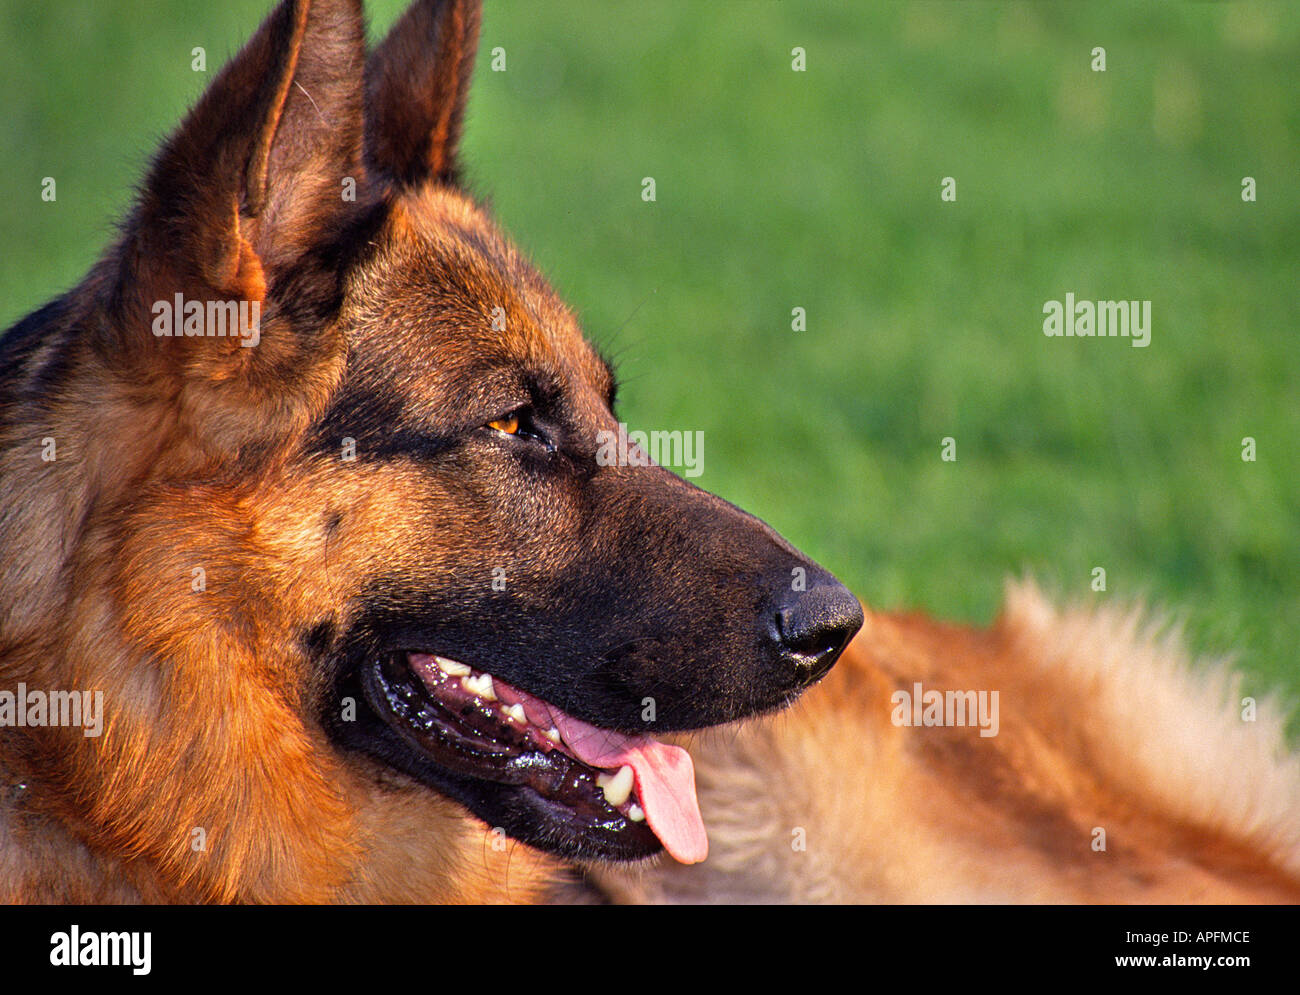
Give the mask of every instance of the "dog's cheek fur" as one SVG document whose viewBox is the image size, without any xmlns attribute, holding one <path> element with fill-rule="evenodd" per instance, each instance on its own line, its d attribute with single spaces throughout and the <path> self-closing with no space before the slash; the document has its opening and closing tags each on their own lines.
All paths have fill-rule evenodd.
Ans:
<svg viewBox="0 0 1300 995">
<path fill-rule="evenodd" d="M 140 854 L 179 895 L 197 895 L 212 901 L 324 901 L 346 880 L 349 852 L 355 845 L 349 808 L 338 787 L 329 751 L 297 711 L 290 675 L 301 668 L 284 637 L 269 624 L 281 606 L 249 603 L 238 558 L 248 521 L 231 495 L 194 488 L 148 504 L 139 518 L 130 518 L 126 536 L 94 536 L 74 565 L 84 592 L 76 628 L 64 637 L 70 659 L 80 662 L 75 686 L 104 689 L 105 735 L 78 743 L 71 756 L 75 781 L 87 793 L 86 814 L 95 831 L 90 841 L 114 852 Z M 231 508 L 230 518 L 215 522 L 204 505 Z M 204 571 L 199 591 L 195 570 Z"/>
<path fill-rule="evenodd" d="M 105 728 L 101 737 L 82 737 L 79 730 L 57 730 L 57 746 L 42 757 L 44 796 L 66 799 L 52 816 L 83 829 L 92 851 L 131 856 L 119 868 L 138 898 L 218 901 L 436 900 L 445 901 L 533 900 L 556 877 L 556 864 L 532 852 L 522 856 L 450 802 L 357 757 L 341 764 L 311 715 L 319 705 L 320 674 L 310 673 L 299 634 L 317 619 L 345 620 L 350 597 L 380 561 L 391 565 L 412 554 L 395 541 L 418 518 L 417 506 L 380 498 L 374 477 L 323 472 L 265 480 L 253 491 L 156 487 L 116 529 L 93 526 L 70 564 L 78 583 L 88 594 L 54 640 L 75 670 L 57 681 L 104 691 Z M 393 469 L 394 486 L 407 471 Z"/>
</svg>

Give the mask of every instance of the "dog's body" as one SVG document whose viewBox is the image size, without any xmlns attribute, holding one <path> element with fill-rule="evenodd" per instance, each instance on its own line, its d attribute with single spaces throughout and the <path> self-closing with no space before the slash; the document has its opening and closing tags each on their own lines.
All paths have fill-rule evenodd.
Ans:
<svg viewBox="0 0 1300 995">
<path fill-rule="evenodd" d="M 828 574 L 755 519 L 654 466 L 601 463 L 596 440 L 614 427 L 612 375 L 563 305 L 460 187 L 455 155 L 477 32 L 477 8 L 462 2 L 418 2 L 368 60 L 355 0 L 287 0 L 221 76 L 158 158 L 121 239 L 78 288 L 23 321 L 0 340 L 0 551 L 0 690 L 102 691 L 103 730 L 6 720 L 0 747 L 0 898 L 9 901 L 1103 900 L 1296 900 L 1300 895 L 1300 781 L 1273 712 L 1241 724 L 1224 684 L 1200 688 L 1174 649 L 1145 647 L 1114 617 L 1056 616 L 1025 589 L 990 633 L 873 616 L 831 675 L 790 712 L 778 712 L 826 675 L 864 619 L 859 606 Z M 903 727 L 893 695 L 916 686 L 1000 692 L 998 729 Z M 662 737 L 676 733 L 696 757 L 709 860 L 686 754 Z M 262 315 L 255 327 L 211 326 L 214 316 Z M 664 846 L 679 862 L 628 866 Z M 771 712 L 739 729 L 687 733 Z"/>
<path fill-rule="evenodd" d="M 670 901 L 964 903 L 1248 903 L 1300 901 L 1300 766 L 1287 752 L 1281 712 L 1264 705 L 1253 723 L 1243 722 L 1237 680 L 1222 664 L 1193 664 L 1172 633 L 1115 608 L 1055 610 L 1031 584 L 1012 585 L 999 621 L 988 631 L 940 624 L 921 616 L 872 615 L 827 679 L 787 713 L 747 724 L 739 733 L 706 732 L 691 750 L 697 761 L 701 802 L 714 850 L 701 867 L 661 867 L 645 875 L 610 869 L 596 879 L 606 894 L 619 901 Z M 1000 688 L 1001 713 L 997 736 L 981 737 L 976 727 L 907 728 L 896 725 L 893 695 L 918 683 L 936 689 Z"/>
</svg>

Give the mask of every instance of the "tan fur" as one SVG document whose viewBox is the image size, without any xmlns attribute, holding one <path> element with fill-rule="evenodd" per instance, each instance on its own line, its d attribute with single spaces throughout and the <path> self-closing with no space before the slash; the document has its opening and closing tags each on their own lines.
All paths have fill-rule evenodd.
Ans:
<svg viewBox="0 0 1300 995">
<path fill-rule="evenodd" d="M 616 901 L 689 902 L 1295 902 L 1300 900 L 1300 771 L 1285 745 L 1281 713 L 1263 702 L 1255 722 L 1243 722 L 1235 680 L 1222 663 L 1192 663 L 1174 635 L 1110 607 L 1057 610 L 1030 584 L 1011 585 L 1002 617 L 987 633 L 944 625 L 916 616 L 873 615 L 833 672 L 789 712 L 733 729 L 702 734 L 691 741 L 712 855 L 700 868 L 661 864 L 651 870 L 601 869 L 592 879 Z M 974 728 L 903 728 L 891 724 L 890 693 L 918 681 L 935 688 L 1001 690 L 999 735 L 982 739 Z M 1092 849 L 1094 827 L 1106 829 L 1106 851 Z M 806 851 L 791 846 L 799 829 L 806 835 Z"/>
</svg>

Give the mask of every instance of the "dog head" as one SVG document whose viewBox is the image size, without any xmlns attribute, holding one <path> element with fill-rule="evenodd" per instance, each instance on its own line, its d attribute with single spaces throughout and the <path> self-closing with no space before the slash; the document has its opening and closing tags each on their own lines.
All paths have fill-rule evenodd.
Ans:
<svg viewBox="0 0 1300 995">
<path fill-rule="evenodd" d="M 81 462 L 65 469 L 82 529 L 59 570 L 77 569 L 58 652 L 79 660 L 83 680 L 107 685 L 114 744 L 76 744 L 81 761 L 53 758 L 62 771 L 98 783 L 82 821 L 128 827 L 138 853 L 220 897 L 245 897 L 248 887 L 186 866 L 190 825 L 245 823 L 224 837 L 268 877 L 286 874 L 292 861 L 262 852 L 257 833 L 349 832 L 361 777 L 405 798 L 421 792 L 452 801 L 512 838 L 569 859 L 631 859 L 667 848 L 686 862 L 704 857 L 688 757 L 655 738 L 782 708 L 825 674 L 863 621 L 859 603 L 829 575 L 760 521 L 608 439 L 619 436 L 614 376 L 568 310 L 462 186 L 456 154 L 479 26 L 475 3 L 417 2 L 367 60 L 356 0 L 286 0 L 220 76 L 158 157 L 121 240 L 57 317 L 65 374 L 88 369 L 85 391 L 51 409 Z M 129 790 L 130 771 L 154 786 L 151 794 Z"/>
</svg>

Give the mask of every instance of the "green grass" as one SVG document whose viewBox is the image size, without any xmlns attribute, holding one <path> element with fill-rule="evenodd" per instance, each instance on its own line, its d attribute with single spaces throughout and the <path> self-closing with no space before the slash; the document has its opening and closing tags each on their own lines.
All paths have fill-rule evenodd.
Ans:
<svg viewBox="0 0 1300 995">
<path fill-rule="evenodd" d="M 704 485 L 764 517 L 879 607 L 911 606 L 978 623 L 993 617 L 1005 575 L 1032 572 L 1065 597 L 1147 600 L 1183 608 L 1196 649 L 1238 649 L 1252 690 L 1278 685 L 1300 694 L 1300 349 L 1300 193 L 1300 9 L 1281 4 L 1075 4 L 559 3 L 489 0 L 466 147 L 472 182 L 619 363 L 625 379 L 621 415 L 634 427 L 705 431 Z M 100 250 L 150 151 L 268 8 L 262 0 L 152 4 L 10 3 L 0 4 L 0 128 L 6 245 L 0 283 L 5 325 L 76 280 Z M 1043 337 L 1041 306 L 1066 294 L 1152 300 L 1152 345 Z M 402 4 L 371 3 L 373 25 L 386 28 Z M 41 203 L 38 185 L 49 174 L 59 181 L 57 204 Z M 189 70 L 193 46 L 207 47 L 209 74 Z M 941 177 L 957 178 L 957 203 L 940 203 Z M 1108 571 L 1106 594 L 1088 589 L 1093 566 Z M 808 72 L 791 72 L 790 49 L 807 49 Z M 490 49 L 506 49 L 507 72 L 489 72 Z M 1242 437 L 1258 439 L 1258 462 L 1241 461 Z M 957 462 L 940 461 L 942 437 L 957 439 Z M 1258 203 L 1240 200 L 1245 175 L 1258 181 Z M 790 331 L 790 310 L 807 308 L 807 331 Z M 1096 45 L 1107 48 L 1107 72 L 1088 69 Z M 643 176 L 656 178 L 657 202 L 641 201 Z"/>
</svg>

